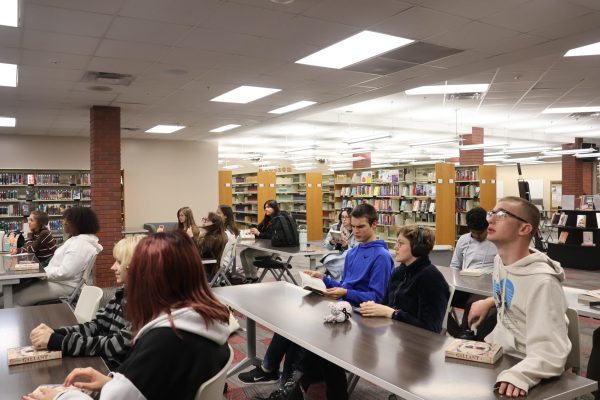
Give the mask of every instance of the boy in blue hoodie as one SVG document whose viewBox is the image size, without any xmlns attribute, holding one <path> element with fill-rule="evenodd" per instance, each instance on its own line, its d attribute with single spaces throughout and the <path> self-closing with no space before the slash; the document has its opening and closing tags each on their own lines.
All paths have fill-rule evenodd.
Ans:
<svg viewBox="0 0 600 400">
<path fill-rule="evenodd" d="M 386 292 L 387 285 L 394 267 L 394 262 L 384 241 L 376 239 L 377 213 L 374 207 L 369 204 L 360 204 L 354 208 L 351 214 L 351 223 L 354 236 L 358 244 L 349 251 L 345 260 L 344 271 L 342 281 L 338 282 L 317 271 L 303 271 L 307 274 L 323 280 L 327 288 L 325 296 L 348 301 L 354 306 L 358 306 L 363 302 L 372 301 L 380 304 Z M 277 369 L 284 355 L 287 355 L 282 380 L 285 386 L 270 394 L 269 399 L 286 399 L 291 395 L 294 388 L 294 382 L 286 382 L 291 376 L 293 363 L 300 358 L 298 346 L 282 336 L 275 334 L 265 356 L 262 365 L 251 371 L 239 375 L 241 381 L 248 383 L 252 380 L 257 383 L 268 382 L 260 377 L 267 376 L 272 381 L 277 379 Z M 347 396 L 347 385 L 345 371 L 341 368 L 311 353 L 307 353 L 302 363 L 306 370 L 318 370 L 324 372 L 323 377 L 327 385 L 328 399 L 338 398 L 342 399 L 340 395 Z"/>
</svg>

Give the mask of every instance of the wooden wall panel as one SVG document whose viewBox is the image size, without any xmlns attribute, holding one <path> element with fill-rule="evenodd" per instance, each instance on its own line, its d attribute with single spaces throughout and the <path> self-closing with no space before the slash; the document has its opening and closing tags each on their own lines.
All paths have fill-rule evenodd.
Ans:
<svg viewBox="0 0 600 400">
<path fill-rule="evenodd" d="M 454 164 L 448 163 L 437 163 L 436 168 L 436 229 L 435 233 L 436 237 L 436 244 L 450 245 L 454 246 L 456 238 L 456 230 L 455 223 L 456 219 L 455 212 L 455 205 L 456 201 L 455 194 L 455 171 Z"/>
<path fill-rule="evenodd" d="M 323 233 L 322 188 L 322 174 L 317 172 L 306 173 L 306 214 L 308 234 L 308 240 L 323 240 Z"/>
<path fill-rule="evenodd" d="M 267 200 L 276 199 L 276 188 L 275 186 L 276 176 L 275 172 L 269 171 L 260 171 L 257 173 L 258 191 L 258 208 L 258 222 L 260 223 L 264 217 L 264 210 L 263 205 Z"/>
<path fill-rule="evenodd" d="M 224 170 L 219 170 L 218 180 L 219 190 L 218 188 L 219 196 L 219 204 L 225 204 L 231 206 L 233 201 L 232 196 L 232 171 Z"/>
<path fill-rule="evenodd" d="M 496 203 L 496 165 L 481 165 L 479 177 L 480 181 L 480 206 L 487 211 L 492 210 Z"/>
</svg>

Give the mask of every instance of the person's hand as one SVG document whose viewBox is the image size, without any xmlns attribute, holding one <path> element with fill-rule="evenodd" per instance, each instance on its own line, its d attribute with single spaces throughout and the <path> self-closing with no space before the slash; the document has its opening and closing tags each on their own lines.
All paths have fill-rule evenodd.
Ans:
<svg viewBox="0 0 600 400">
<path fill-rule="evenodd" d="M 75 368 L 65 379 L 63 384 L 65 387 L 74 386 L 81 389 L 93 391 L 100 391 L 106 383 L 113 379 L 90 367 L 86 368 Z M 81 378 L 88 380 L 89 382 L 74 381 Z"/>
<path fill-rule="evenodd" d="M 49 341 L 50 337 L 54 331 L 53 329 L 42 323 L 32 330 L 30 334 L 30 339 L 33 346 L 36 350 L 43 350 L 47 349 L 47 345 Z"/>
<path fill-rule="evenodd" d="M 38 387 L 35 391 L 26 395 L 21 398 L 24 400 L 51 400 L 57 395 L 62 392 L 62 390 L 53 388 L 43 387 Z"/>
<path fill-rule="evenodd" d="M 468 324 L 470 328 L 475 328 L 485 319 L 488 314 L 490 309 L 494 306 L 493 298 L 490 297 L 485 299 L 474 302 L 471 307 L 468 317 Z"/>
<path fill-rule="evenodd" d="M 369 302 L 364 302 L 360 304 L 360 312 L 361 316 L 366 317 L 382 317 L 391 318 L 395 310 L 393 308 L 380 304 L 376 303 L 372 301 L 367 301 Z"/>
<path fill-rule="evenodd" d="M 340 242 L 343 248 L 344 247 L 348 247 L 348 239 L 346 235 L 343 235 L 341 240 L 340 241 Z"/>
<path fill-rule="evenodd" d="M 341 298 L 347 295 L 348 290 L 340 287 L 336 287 L 334 288 L 328 288 L 323 292 L 324 296 L 332 298 L 337 299 Z"/>
<path fill-rule="evenodd" d="M 314 278 L 321 279 L 323 279 L 324 278 L 324 274 L 318 271 L 308 270 L 303 270 L 302 272 Z"/>
<path fill-rule="evenodd" d="M 188 227 L 186 231 L 187 235 L 191 238 L 193 238 L 194 235 L 191 227 Z"/>
<path fill-rule="evenodd" d="M 506 382 L 500 382 L 499 388 L 498 390 L 499 394 L 508 397 L 513 397 L 526 396 L 526 394 L 525 390 L 519 388 L 510 383 Z"/>
<path fill-rule="evenodd" d="M 250 228 L 250 231 L 253 235 L 258 236 L 260 235 L 260 231 L 256 228 Z"/>
<path fill-rule="evenodd" d="M 13 255 L 17 254 L 17 249 L 15 248 L 11 248 L 9 251 L 11 255 Z"/>
</svg>

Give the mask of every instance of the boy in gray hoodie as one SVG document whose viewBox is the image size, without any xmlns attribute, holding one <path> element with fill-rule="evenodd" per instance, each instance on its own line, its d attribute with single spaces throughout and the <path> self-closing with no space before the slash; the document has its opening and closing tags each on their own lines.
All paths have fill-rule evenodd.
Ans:
<svg viewBox="0 0 600 400">
<path fill-rule="evenodd" d="M 536 231 L 540 221 L 539 211 L 532 203 L 517 197 L 505 197 L 500 200 L 492 211 L 488 212 L 488 239 L 496 245 L 498 252 L 494 262 L 493 279 L 493 297 L 473 303 L 469 316 L 469 325 L 476 326 L 484 319 L 492 307 L 497 307 L 497 325 L 484 341 L 501 344 L 504 352 L 523 359 L 519 363 L 499 374 L 496 383 L 500 394 L 509 397 L 525 396 L 529 390 L 543 379 L 561 375 L 571 348 L 571 344 L 568 338 L 568 320 L 566 315 L 567 305 L 561 283 L 564 279 L 564 271 L 558 262 L 552 260 L 542 253 L 528 247 L 532 236 Z"/>
</svg>

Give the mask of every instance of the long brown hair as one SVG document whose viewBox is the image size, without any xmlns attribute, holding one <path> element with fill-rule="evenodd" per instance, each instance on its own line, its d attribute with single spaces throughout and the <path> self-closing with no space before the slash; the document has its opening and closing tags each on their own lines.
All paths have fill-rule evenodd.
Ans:
<svg viewBox="0 0 600 400">
<path fill-rule="evenodd" d="M 225 230 L 222 218 L 213 212 L 209 212 L 206 219 L 211 222 L 211 225 L 203 226 L 207 233 L 204 235 L 199 237 L 198 242 L 198 247 L 201 254 L 207 254 L 211 257 L 217 260 L 217 264 L 211 264 L 207 265 L 209 271 L 214 274 L 219 267 L 223 252 L 228 240 Z"/>
<path fill-rule="evenodd" d="M 224 216 L 224 225 L 226 230 L 230 230 L 235 237 L 239 236 L 240 232 L 235 222 L 234 214 L 231 206 L 224 204 L 222 204 L 218 206 L 218 208 Z"/>
<path fill-rule="evenodd" d="M 191 208 L 186 206 L 179 209 L 177 212 L 178 229 L 185 232 L 188 228 L 192 228 L 192 233 L 193 231 L 194 238 L 197 238 L 199 231 L 199 229 L 195 221 Z M 183 213 L 185 217 L 185 222 L 183 223 L 179 222 L 179 213 Z"/>
<path fill-rule="evenodd" d="M 126 309 L 126 319 L 132 323 L 132 330 L 135 334 L 146 324 L 156 318 L 162 313 L 166 313 L 174 330 L 170 311 L 189 307 L 199 313 L 208 325 L 218 321 L 227 323 L 229 319 L 229 313 L 227 307 L 220 303 L 209 288 L 204 268 L 197 250 L 193 242 L 184 232 L 178 231 L 157 233 L 142 239 L 136 248 L 128 270 L 128 287 Z"/>
</svg>

